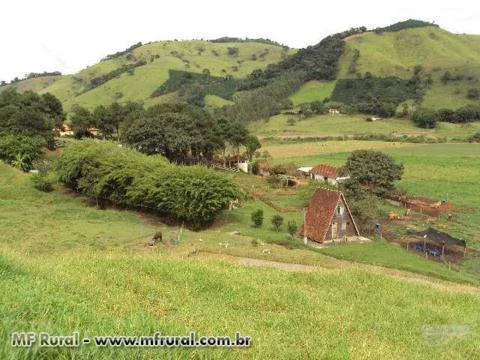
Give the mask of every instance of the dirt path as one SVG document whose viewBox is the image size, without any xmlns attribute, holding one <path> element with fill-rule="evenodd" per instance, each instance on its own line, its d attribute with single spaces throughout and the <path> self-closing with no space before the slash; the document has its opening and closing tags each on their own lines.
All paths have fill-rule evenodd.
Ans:
<svg viewBox="0 0 480 360">
<path fill-rule="evenodd" d="M 317 266 L 310 265 L 296 264 L 280 262 L 259 259 L 249 258 L 240 258 L 239 263 L 246 266 L 267 267 L 275 268 L 281 270 L 293 272 L 310 272 L 318 270 Z"/>
<path fill-rule="evenodd" d="M 315 265 L 296 264 L 244 257 L 239 257 L 231 255 L 210 253 L 200 253 L 201 258 L 217 259 L 221 259 L 237 263 L 244 266 L 257 267 L 265 267 L 272 268 L 283 271 L 294 272 L 313 272 L 317 271 L 324 272 L 339 272 L 348 269 L 358 269 L 371 272 L 389 277 L 394 279 L 416 283 L 430 286 L 434 288 L 446 291 L 480 294 L 480 288 L 473 285 L 462 284 L 440 279 L 429 277 L 425 275 L 413 273 L 406 271 L 379 266 L 339 260 L 341 266 L 333 269 Z"/>
</svg>

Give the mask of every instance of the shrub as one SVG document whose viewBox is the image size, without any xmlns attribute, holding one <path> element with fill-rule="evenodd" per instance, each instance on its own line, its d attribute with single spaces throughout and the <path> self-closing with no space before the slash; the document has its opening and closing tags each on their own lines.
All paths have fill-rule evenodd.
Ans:
<svg viewBox="0 0 480 360">
<path fill-rule="evenodd" d="M 253 163 L 251 168 L 252 174 L 257 175 L 259 174 L 259 162 L 258 160 Z"/>
<path fill-rule="evenodd" d="M 276 188 L 278 188 L 282 186 L 284 182 L 284 180 L 281 175 L 271 175 L 267 178 L 267 182 L 271 187 Z"/>
<path fill-rule="evenodd" d="M 252 246 L 254 246 L 254 247 L 258 246 L 259 243 L 258 242 L 256 239 L 252 239 L 251 242 Z"/>
<path fill-rule="evenodd" d="M 45 192 L 49 192 L 53 190 L 53 183 L 51 179 L 47 176 L 38 174 L 33 174 L 31 178 L 34 187 L 39 190 Z"/>
<path fill-rule="evenodd" d="M 274 228 L 277 232 L 279 231 L 282 225 L 284 220 L 283 217 L 277 214 L 272 217 L 271 222 Z"/>
<path fill-rule="evenodd" d="M 18 163 L 18 167 L 22 168 L 24 171 L 28 171 L 32 167 L 32 162 L 40 156 L 42 151 L 42 147 L 46 144 L 44 138 L 32 136 L 32 137 L 16 135 L 5 135 L 0 137 L 0 158 L 10 164 Z"/>
<path fill-rule="evenodd" d="M 413 120 L 415 124 L 419 127 L 424 128 L 434 128 L 436 127 L 437 115 L 434 111 L 426 109 L 418 109 L 413 115 Z"/>
<path fill-rule="evenodd" d="M 480 142 L 480 132 L 477 132 L 477 133 L 469 137 L 468 140 L 470 143 L 475 142 Z"/>
<path fill-rule="evenodd" d="M 480 93 L 479 89 L 473 88 L 472 88 L 467 91 L 467 98 L 472 100 L 479 99 L 480 97 Z"/>
<path fill-rule="evenodd" d="M 59 180 L 74 190 L 100 202 L 107 201 L 119 206 L 144 209 L 178 221 L 185 221 L 190 227 L 199 228 L 210 223 L 219 211 L 228 208 L 230 201 L 239 197 L 239 192 L 237 186 L 220 174 L 210 169 L 199 166 L 179 166 L 170 164 L 167 160 L 160 156 L 148 156 L 131 149 L 119 148 L 116 144 L 108 142 L 95 142 L 88 139 L 65 148 L 58 162 L 57 169 Z"/>
<path fill-rule="evenodd" d="M 261 209 L 259 209 L 251 213 L 251 219 L 254 224 L 254 226 L 258 227 L 262 226 L 264 217 L 263 214 L 263 210 Z"/>
<path fill-rule="evenodd" d="M 288 221 L 287 226 L 287 230 L 289 234 L 293 237 L 297 231 L 298 227 L 295 221 L 293 219 L 292 221 Z"/>
</svg>

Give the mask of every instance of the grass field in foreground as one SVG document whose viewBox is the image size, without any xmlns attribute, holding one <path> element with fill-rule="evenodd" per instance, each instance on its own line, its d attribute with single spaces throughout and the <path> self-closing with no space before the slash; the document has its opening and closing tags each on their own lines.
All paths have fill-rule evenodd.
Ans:
<svg viewBox="0 0 480 360">
<path fill-rule="evenodd" d="M 318 115 L 303 119 L 299 116 L 293 115 L 280 114 L 272 117 L 266 121 L 260 121 L 254 122 L 249 125 L 250 130 L 258 136 L 264 137 L 271 136 L 278 137 L 315 136 L 320 137 L 365 134 L 406 135 L 413 136 L 444 137 L 448 139 L 457 138 L 465 138 L 472 135 L 480 130 L 480 122 L 464 124 L 438 123 L 437 129 L 422 129 L 415 126 L 412 121 L 405 119 L 397 119 L 395 118 L 383 119 L 373 122 L 366 121 L 366 115 L 353 114 L 351 115 Z M 294 125 L 289 125 L 289 119 L 295 119 Z"/>
<path fill-rule="evenodd" d="M 175 249 L 161 245 L 152 249 L 143 245 L 149 234 L 161 227 L 167 234 L 171 231 L 151 219 L 129 211 L 99 210 L 86 206 L 82 199 L 58 192 L 46 194 L 33 190 L 27 176 L 0 163 L 0 294 L 0 359 L 66 359 L 77 358 L 148 359 L 157 357 L 226 359 L 316 358 L 356 359 L 373 358 L 404 359 L 474 359 L 480 357 L 480 314 L 476 310 L 480 305 L 480 295 L 477 288 L 453 284 L 392 278 L 377 271 L 351 267 L 332 269 L 337 261 L 333 259 L 321 267 L 323 256 L 309 251 L 319 262 L 320 270 L 312 273 L 292 273 L 264 268 L 248 268 L 222 258 L 185 255 L 185 246 Z M 186 335 L 193 329 L 200 335 L 233 335 L 236 331 L 252 337 L 253 345 L 248 349 L 97 348 L 92 345 L 71 349 L 11 348 L 10 341 L 11 331 L 43 331 L 59 335 L 79 331 L 82 336 L 105 335 L 150 335 L 157 331 L 173 335 Z M 185 232 L 192 237 L 204 234 Z M 286 253 L 304 250 L 282 250 Z M 214 236 L 214 228 L 207 236 Z"/>
</svg>

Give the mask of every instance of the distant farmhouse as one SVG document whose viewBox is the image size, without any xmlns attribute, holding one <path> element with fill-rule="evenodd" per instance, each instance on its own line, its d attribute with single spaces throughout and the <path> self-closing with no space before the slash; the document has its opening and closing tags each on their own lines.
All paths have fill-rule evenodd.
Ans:
<svg viewBox="0 0 480 360">
<path fill-rule="evenodd" d="M 300 230 L 300 235 L 309 240 L 320 243 L 329 240 L 341 239 L 345 237 L 358 236 L 360 235 L 359 231 L 346 202 L 344 195 L 340 192 L 322 188 L 318 188 L 314 194 L 305 215 L 305 221 Z"/>
<path fill-rule="evenodd" d="M 321 164 L 314 167 L 310 170 L 310 176 L 312 180 L 316 180 L 326 182 L 331 185 L 336 185 L 350 178 L 349 176 L 343 177 L 340 176 L 340 169 L 325 164 Z"/>
</svg>

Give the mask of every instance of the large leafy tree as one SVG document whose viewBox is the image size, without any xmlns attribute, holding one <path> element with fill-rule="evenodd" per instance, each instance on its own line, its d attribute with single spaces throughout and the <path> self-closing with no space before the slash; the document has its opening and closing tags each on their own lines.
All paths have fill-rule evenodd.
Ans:
<svg viewBox="0 0 480 360">
<path fill-rule="evenodd" d="M 403 165 L 395 162 L 393 158 L 388 155 L 381 152 L 368 150 L 358 150 L 351 153 L 344 167 L 344 172 L 350 175 L 350 180 L 344 185 L 355 193 L 364 192 L 378 196 L 382 196 L 394 189 L 394 182 L 401 179 L 404 169 Z"/>
<path fill-rule="evenodd" d="M 87 129 L 95 125 L 94 119 L 91 112 L 83 106 L 78 105 L 74 105 L 71 110 L 71 116 L 70 120 L 71 124 L 75 137 L 80 138 L 87 135 Z"/>
<path fill-rule="evenodd" d="M 123 127 L 122 141 L 144 153 L 151 154 L 162 154 L 172 161 L 183 162 L 198 161 L 203 158 L 210 159 L 216 151 L 224 147 L 224 134 L 218 130 L 218 124 L 206 111 L 200 108 L 181 104 L 158 105 L 148 109 L 130 124 Z"/>
<path fill-rule="evenodd" d="M 63 109 L 59 100 L 52 95 L 47 93 L 41 96 L 31 91 L 19 93 L 14 90 L 5 90 L 0 95 L 0 128 L 2 132 L 32 136 L 41 136 L 48 140 L 52 139 L 52 129 L 57 125 L 63 121 Z"/>
</svg>

